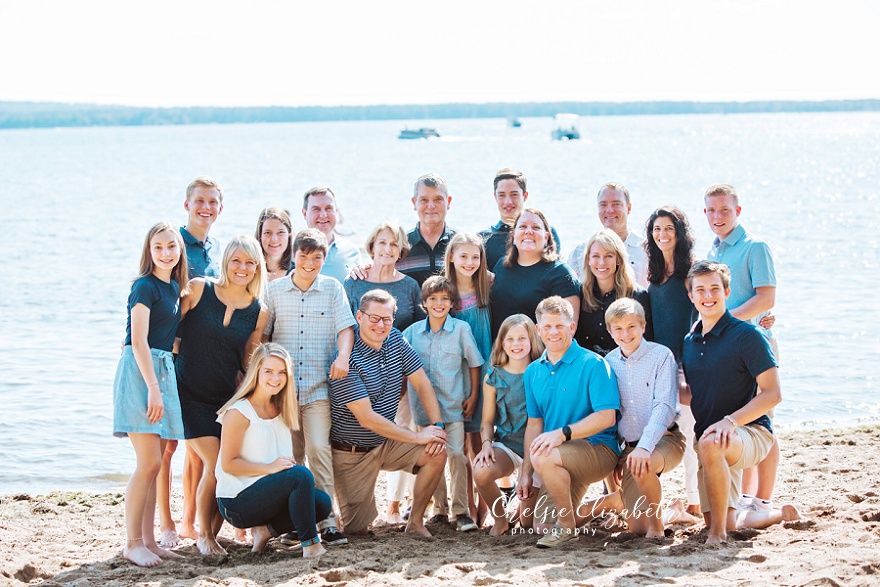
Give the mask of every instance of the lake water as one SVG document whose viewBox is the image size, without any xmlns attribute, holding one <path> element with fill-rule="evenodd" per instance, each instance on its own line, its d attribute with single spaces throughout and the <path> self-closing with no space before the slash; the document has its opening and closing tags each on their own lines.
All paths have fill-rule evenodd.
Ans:
<svg viewBox="0 0 880 587">
<path fill-rule="evenodd" d="M 776 257 L 778 281 L 776 332 L 781 346 L 783 402 L 776 412 L 779 428 L 840 426 L 880 420 L 878 382 L 880 316 L 868 297 L 878 291 L 880 187 L 880 113 L 830 113 L 582 118 L 583 141 L 550 142 L 550 119 L 523 119 L 522 129 L 508 128 L 503 120 L 448 120 L 419 123 L 436 126 L 444 137 L 428 141 L 398 141 L 399 121 L 18 130 L 0 131 L 0 195 L 6 284 L 0 298 L 0 493 L 70 489 L 119 489 L 135 465 L 130 443 L 111 437 L 112 380 L 124 332 L 126 299 L 147 228 L 162 218 L 184 225 L 184 188 L 195 175 L 210 174 L 225 186 L 225 208 L 212 232 L 224 242 L 238 233 L 252 234 L 259 210 L 270 205 L 299 211 L 303 191 L 315 184 L 328 184 L 336 191 L 347 227 L 359 242 L 380 219 L 393 218 L 410 228 L 417 219 L 409 201 L 415 177 L 432 170 L 447 178 L 453 199 L 448 222 L 459 229 L 476 231 L 498 220 L 491 194 L 493 173 L 506 165 L 522 169 L 529 178 L 529 203 L 543 210 L 559 232 L 565 253 L 599 228 L 594 194 L 605 181 L 623 181 L 634 197 L 631 225 L 641 226 L 653 209 L 665 203 L 681 206 L 694 224 L 699 255 L 708 251 L 711 235 L 702 212 L 702 190 L 716 180 L 736 184 L 742 195 L 742 224 L 771 243 Z"/>
</svg>

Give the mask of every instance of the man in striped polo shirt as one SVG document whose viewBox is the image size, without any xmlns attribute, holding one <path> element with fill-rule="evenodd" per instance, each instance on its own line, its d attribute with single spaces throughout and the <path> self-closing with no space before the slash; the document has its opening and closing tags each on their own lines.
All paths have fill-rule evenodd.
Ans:
<svg viewBox="0 0 880 587">
<path fill-rule="evenodd" d="M 364 534 L 377 515 L 374 492 L 379 471 L 407 471 L 416 475 L 412 508 L 406 532 L 429 537 L 430 533 L 424 525 L 423 516 L 428 503 L 443 473 L 446 460 L 446 437 L 438 402 L 418 355 L 392 325 L 396 308 L 395 298 L 383 290 L 371 290 L 362 297 L 356 319 L 358 324 L 347 377 L 330 381 L 331 427 L 330 436 L 336 493 L 344 530 L 350 534 Z M 394 422 L 404 383 L 404 376 L 415 390 L 431 421 L 436 423 L 417 432 L 398 426 Z"/>
</svg>

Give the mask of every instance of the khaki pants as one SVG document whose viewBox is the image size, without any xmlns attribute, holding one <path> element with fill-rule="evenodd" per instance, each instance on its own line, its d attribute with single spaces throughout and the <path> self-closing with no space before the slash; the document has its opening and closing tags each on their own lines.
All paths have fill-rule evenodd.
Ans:
<svg viewBox="0 0 880 587">
<path fill-rule="evenodd" d="M 623 474 L 621 486 L 621 496 L 628 512 L 645 511 L 650 508 L 656 511 L 660 504 L 650 504 L 643 498 L 640 503 L 638 499 L 642 496 L 635 479 L 629 469 L 625 465 L 627 456 L 635 449 L 627 447 L 621 455 L 619 461 L 623 466 Z M 682 461 L 686 444 L 684 436 L 679 430 L 665 432 L 653 450 L 660 453 L 664 460 L 664 467 L 662 473 L 670 471 Z"/>
<path fill-rule="evenodd" d="M 329 441 L 329 436 L 331 421 L 330 400 L 318 400 L 308 404 L 300 406 L 300 430 L 292 432 L 293 447 L 295 460 L 300 464 L 306 464 L 313 475 L 315 480 L 315 487 L 327 493 L 332 498 L 334 494 L 334 481 L 332 457 Z M 327 526 L 335 523 L 335 515 L 331 513 L 328 524 L 320 519 L 318 526 L 322 529 Z"/>
<path fill-rule="evenodd" d="M 383 444 L 366 453 L 355 453 L 332 449 L 332 459 L 337 488 L 337 497 L 345 532 L 362 533 L 376 519 L 375 486 L 380 470 L 416 473 L 415 468 L 425 449 L 423 445 L 411 444 L 393 440 L 387 440 Z"/>
<path fill-rule="evenodd" d="M 465 446 L 464 422 L 445 423 L 445 431 L 447 435 L 447 465 L 452 495 L 452 504 L 451 513 L 453 517 L 461 515 L 469 515 L 467 493 L 469 489 L 467 482 L 467 458 L 464 452 Z M 444 475 L 438 484 L 433 496 L 434 503 L 433 514 L 449 515 L 449 508 L 446 478 Z"/>
</svg>

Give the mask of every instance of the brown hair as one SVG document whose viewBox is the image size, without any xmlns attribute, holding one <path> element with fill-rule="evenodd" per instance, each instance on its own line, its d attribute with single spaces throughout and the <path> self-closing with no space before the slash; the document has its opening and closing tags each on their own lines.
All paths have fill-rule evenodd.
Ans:
<svg viewBox="0 0 880 587">
<path fill-rule="evenodd" d="M 451 238 L 447 246 L 444 257 L 444 273 L 447 279 L 457 288 L 459 287 L 457 275 L 454 264 L 454 256 L 456 248 L 465 245 L 472 245 L 477 247 L 480 253 L 479 267 L 472 277 L 478 307 L 483 308 L 489 305 L 490 288 L 485 247 L 482 238 L 473 234 L 458 232 Z"/>
<path fill-rule="evenodd" d="M 292 223 L 289 214 L 283 209 L 275 207 L 270 207 L 261 211 L 255 231 L 255 237 L 257 241 L 261 243 L 262 232 L 264 223 L 270 219 L 275 219 L 281 222 L 288 230 L 288 242 L 286 247 L 282 254 L 280 262 L 280 268 L 286 271 L 290 268 L 293 253 L 292 246 Z M 264 255 L 265 258 L 265 251 L 263 251 Z"/>
<path fill-rule="evenodd" d="M 155 269 L 155 265 L 152 258 L 151 249 L 151 241 L 153 237 L 162 232 L 169 231 L 173 233 L 176 242 L 180 251 L 180 255 L 178 263 L 172 270 L 171 275 L 171 279 L 177 283 L 179 287 L 181 295 L 185 295 L 188 291 L 188 284 L 189 280 L 188 267 L 185 244 L 178 230 L 170 223 L 166 221 L 162 221 L 153 225 L 148 232 L 143 244 L 139 273 L 135 280 L 151 275 Z"/>
<path fill-rule="evenodd" d="M 529 355 L 530 362 L 537 360 L 543 352 L 544 346 L 537 331 L 535 324 L 531 318 L 523 314 L 514 314 L 505 319 L 500 326 L 498 334 L 493 344 L 490 357 L 490 365 L 497 367 L 501 367 L 505 365 L 509 362 L 509 358 L 503 348 L 503 340 L 511 328 L 518 325 L 524 327 L 528 335 L 531 348 Z"/>
<path fill-rule="evenodd" d="M 421 295 L 422 307 L 426 314 L 428 313 L 425 303 L 431 295 L 439 293 L 446 293 L 452 302 L 452 307 L 456 308 L 460 307 L 460 298 L 457 290 L 454 284 L 448 279 L 441 275 L 435 275 L 428 278 L 423 284 L 421 290 Z"/>
<path fill-rule="evenodd" d="M 326 236 L 320 231 L 316 229 L 310 228 L 301 231 L 297 233 L 292 246 L 294 254 L 299 251 L 309 254 L 318 251 L 322 252 L 326 257 L 329 247 Z"/>
<path fill-rule="evenodd" d="M 508 179 L 515 180 L 524 193 L 527 191 L 527 181 L 523 173 L 511 168 L 505 168 L 498 171 L 495 176 L 493 189 L 497 191 L 498 184 L 502 181 Z"/>
<path fill-rule="evenodd" d="M 731 274 L 728 266 L 722 263 L 714 262 L 705 260 L 701 260 L 694 264 L 688 272 L 686 280 L 686 286 L 689 293 L 691 290 L 692 282 L 694 277 L 704 275 L 717 274 L 721 277 L 722 284 L 725 290 L 730 287 Z"/>
<path fill-rule="evenodd" d="M 509 232 L 507 247 L 507 255 L 503 265 L 507 268 L 514 268 L 517 264 L 519 252 L 514 244 L 514 238 L 515 232 L 521 218 L 525 214 L 532 214 L 538 216 L 542 221 L 546 235 L 544 250 L 542 251 L 541 260 L 551 262 L 556 260 L 560 257 L 557 252 L 555 240 L 552 235 L 552 228 L 542 212 L 534 208 L 524 208 L 516 218 L 514 222 L 513 229 Z"/>
</svg>

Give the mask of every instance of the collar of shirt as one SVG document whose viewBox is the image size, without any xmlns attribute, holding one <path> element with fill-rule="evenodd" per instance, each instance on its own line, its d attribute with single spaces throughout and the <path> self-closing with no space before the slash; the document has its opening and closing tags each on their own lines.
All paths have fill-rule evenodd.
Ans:
<svg viewBox="0 0 880 587">
<path fill-rule="evenodd" d="M 634 231 L 630 230 L 628 235 L 624 242 L 627 246 L 633 247 L 640 248 L 644 240 L 639 234 Z"/>
<path fill-rule="evenodd" d="M 636 363 L 642 359 L 648 352 L 648 343 L 643 339 L 638 349 L 628 357 L 624 356 L 619 347 L 616 348 L 609 353 L 609 356 L 605 356 L 607 361 L 613 353 L 613 359 L 616 359 L 625 364 L 629 362 Z"/>
<path fill-rule="evenodd" d="M 420 222 L 417 222 L 415 228 L 408 234 L 408 238 L 411 248 L 414 248 L 418 243 L 424 242 L 420 232 Z M 445 222 L 444 224 L 444 230 L 436 246 L 443 242 L 448 242 L 452 235 L 448 226 Z M 426 242 L 424 246 L 428 246 Z"/>
<path fill-rule="evenodd" d="M 548 367 L 555 367 L 561 363 L 571 364 L 572 363 L 577 353 L 577 348 L 580 348 L 573 339 L 567 350 L 557 363 L 552 363 L 549 359 L 548 352 L 546 349 L 538 360 L 540 362 Z"/>
<path fill-rule="evenodd" d="M 193 245 L 199 245 L 204 246 L 205 242 L 197 239 L 186 230 L 185 227 L 180 227 L 180 233 L 182 238 L 186 244 Z M 207 236 L 206 239 L 207 242 Z"/>
<path fill-rule="evenodd" d="M 309 288 L 308 290 L 302 290 L 293 283 L 293 273 L 296 268 L 292 268 L 289 272 L 286 277 L 289 286 L 287 291 L 295 291 L 303 293 L 316 292 L 324 291 L 324 285 L 326 282 L 327 277 L 319 274 L 317 275 L 315 280 Z"/>
<path fill-rule="evenodd" d="M 703 323 L 701 319 L 694 328 L 694 334 L 695 338 L 704 338 L 710 336 L 719 337 L 724 330 L 731 324 L 733 318 L 729 311 L 726 311 L 724 315 L 719 320 L 710 331 L 704 335 L 702 331 L 703 327 Z"/>
<path fill-rule="evenodd" d="M 511 228 L 510 225 L 506 224 L 503 220 L 499 220 L 499 222 L 492 226 L 491 230 L 495 232 L 510 232 Z"/>
<path fill-rule="evenodd" d="M 447 332 L 453 332 L 454 330 L 453 322 L 450 316 L 448 314 L 441 329 Z M 425 324 L 425 328 L 423 332 L 427 334 L 432 332 L 429 317 L 424 319 Z"/>
<path fill-rule="evenodd" d="M 721 240 L 720 238 L 716 237 L 713 242 L 713 246 L 718 246 L 723 243 L 727 246 L 731 247 L 737 244 L 745 235 L 745 228 L 740 224 L 738 224 L 725 239 Z"/>
</svg>

